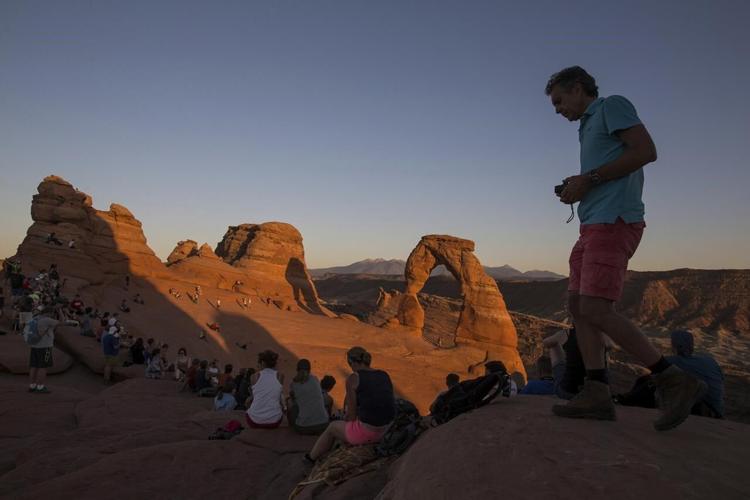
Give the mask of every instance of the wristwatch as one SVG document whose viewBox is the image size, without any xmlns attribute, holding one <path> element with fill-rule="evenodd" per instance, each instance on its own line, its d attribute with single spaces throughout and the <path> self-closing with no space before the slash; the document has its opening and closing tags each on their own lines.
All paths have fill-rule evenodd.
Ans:
<svg viewBox="0 0 750 500">
<path fill-rule="evenodd" d="M 590 181 L 593 186 L 597 186 L 601 184 L 603 181 L 600 174 L 595 170 L 593 170 L 588 173 L 588 177 Z"/>
</svg>

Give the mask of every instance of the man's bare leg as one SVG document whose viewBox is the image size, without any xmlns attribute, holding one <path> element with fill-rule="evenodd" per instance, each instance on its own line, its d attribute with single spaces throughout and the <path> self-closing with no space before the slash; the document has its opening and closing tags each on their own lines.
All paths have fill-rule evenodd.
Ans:
<svg viewBox="0 0 750 500">
<path fill-rule="evenodd" d="M 580 330 L 577 318 L 576 329 L 582 333 L 579 338 L 579 345 L 587 370 L 604 369 L 604 342 L 599 332 L 603 332 L 633 357 L 647 367 L 652 367 L 660 361 L 661 355 L 645 335 L 630 320 L 616 312 L 613 301 L 604 298 L 581 295 L 578 298 L 578 310 L 582 323 Z"/>
<path fill-rule="evenodd" d="M 578 344 L 585 366 L 587 370 L 600 370 L 605 368 L 605 348 L 604 341 L 600 332 L 588 319 L 583 313 L 582 308 L 582 302 L 593 297 L 582 296 L 576 293 L 570 292 L 569 297 L 569 310 L 574 319 Z"/>
</svg>

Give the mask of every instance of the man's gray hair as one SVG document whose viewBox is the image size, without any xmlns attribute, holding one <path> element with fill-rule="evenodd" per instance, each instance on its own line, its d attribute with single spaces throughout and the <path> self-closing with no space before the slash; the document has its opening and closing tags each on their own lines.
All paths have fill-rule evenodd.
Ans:
<svg viewBox="0 0 750 500">
<path fill-rule="evenodd" d="M 559 85 L 567 91 L 571 89 L 576 83 L 580 83 L 585 93 L 590 96 L 596 98 L 598 97 L 598 87 L 593 77 L 579 66 L 573 66 L 564 69 L 552 75 L 547 84 L 545 90 L 545 95 L 550 95 L 554 87 Z"/>
</svg>

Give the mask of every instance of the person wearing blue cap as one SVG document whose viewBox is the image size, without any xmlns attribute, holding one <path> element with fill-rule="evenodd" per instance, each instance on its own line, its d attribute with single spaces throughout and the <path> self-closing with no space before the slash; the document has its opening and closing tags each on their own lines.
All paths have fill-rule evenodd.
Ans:
<svg viewBox="0 0 750 500">
<path fill-rule="evenodd" d="M 668 362 L 679 367 L 684 371 L 704 381 L 708 387 L 708 393 L 692 408 L 692 414 L 717 418 L 724 418 L 724 378 L 722 370 L 714 358 L 707 354 L 694 355 L 694 338 L 691 332 L 684 330 L 679 330 L 671 333 L 671 342 L 674 355 L 666 358 Z"/>
</svg>

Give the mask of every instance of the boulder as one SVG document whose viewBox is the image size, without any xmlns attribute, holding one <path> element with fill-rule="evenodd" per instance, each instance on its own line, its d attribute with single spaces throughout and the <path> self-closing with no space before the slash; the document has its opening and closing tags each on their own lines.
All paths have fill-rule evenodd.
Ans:
<svg viewBox="0 0 750 500">
<path fill-rule="evenodd" d="M 12 335 L 8 335 L 0 336 L 0 370 L 4 370 L 14 374 L 29 374 L 29 366 L 30 348 L 24 341 L 22 335 Z M 47 373 L 51 375 L 63 372 L 69 369 L 73 364 L 73 359 L 65 352 L 55 347 L 53 350 L 53 366 L 47 369 Z"/>
<path fill-rule="evenodd" d="M 183 240 L 179 241 L 173 250 L 170 254 L 167 259 L 167 264 L 173 264 L 188 257 L 197 253 L 197 242 L 190 240 Z"/>
<path fill-rule="evenodd" d="M 126 207 L 113 203 L 108 211 L 101 211 L 93 208 L 90 196 L 77 190 L 68 182 L 57 176 L 48 176 L 40 183 L 32 200 L 31 213 L 33 224 L 28 230 L 26 237 L 19 247 L 16 257 L 21 260 L 27 273 L 40 268 L 47 268 L 52 263 L 56 263 L 69 279 L 74 280 L 80 286 L 96 284 L 129 274 L 156 276 L 164 274 L 164 266 L 148 246 L 140 223 Z M 47 236 L 53 232 L 62 245 L 47 242 Z M 67 243 L 75 240 L 75 248 L 69 248 Z"/>
<path fill-rule="evenodd" d="M 598 498 L 619 499 L 648 498 L 750 498 L 750 484 L 747 480 L 746 465 L 750 459 L 750 434 L 746 425 L 714 419 L 691 417 L 677 429 L 660 434 L 651 427 L 657 411 L 618 406 L 618 422 L 608 422 L 560 418 L 551 415 L 550 406 L 559 400 L 541 396 L 520 396 L 511 399 L 501 398 L 488 406 L 460 416 L 444 425 L 428 430 L 394 465 L 390 472 L 390 480 L 378 498 L 384 500 L 396 500 L 418 498 L 492 498 L 500 496 L 509 499 L 545 498 Z"/>
<path fill-rule="evenodd" d="M 260 296 L 276 296 L 293 301 L 302 309 L 308 312 L 334 317 L 335 315 L 322 306 L 313 282 L 305 264 L 304 249 L 300 232 L 292 225 L 279 222 L 268 222 L 261 224 L 244 224 L 229 227 L 222 240 L 217 244 L 215 253 L 223 261 L 244 273 L 247 277 L 245 281 L 252 283 Z"/>
</svg>

